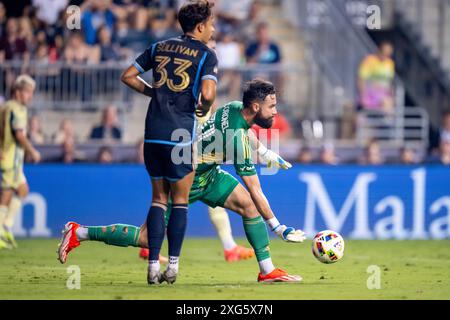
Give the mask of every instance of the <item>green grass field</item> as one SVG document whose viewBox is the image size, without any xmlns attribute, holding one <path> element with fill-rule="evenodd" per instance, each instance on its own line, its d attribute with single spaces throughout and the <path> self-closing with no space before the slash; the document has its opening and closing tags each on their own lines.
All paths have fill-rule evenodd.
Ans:
<svg viewBox="0 0 450 320">
<path fill-rule="evenodd" d="M 309 241 L 303 244 L 289 244 L 277 239 L 272 240 L 271 251 L 276 265 L 305 278 L 300 284 L 260 284 L 256 283 L 257 267 L 255 260 L 228 264 L 224 261 L 219 241 L 215 239 L 189 239 L 185 241 L 178 282 L 172 286 L 166 285 L 148 287 L 146 283 L 146 262 L 137 258 L 138 250 L 134 248 L 117 248 L 98 243 L 84 243 L 72 252 L 66 265 L 61 265 L 56 259 L 56 247 L 59 240 L 20 240 L 18 249 L 13 251 L 5 250 L 0 251 L 0 299 L 208 299 L 450 299 L 450 241 L 347 241 L 344 259 L 335 264 L 325 265 L 317 262 L 311 253 Z M 81 271 L 81 290 L 68 290 L 65 283 L 69 277 L 67 266 L 78 265 Z M 371 275 L 366 272 L 369 265 L 378 265 L 381 271 L 381 288 L 372 290 L 367 289 L 367 280 Z"/>
</svg>

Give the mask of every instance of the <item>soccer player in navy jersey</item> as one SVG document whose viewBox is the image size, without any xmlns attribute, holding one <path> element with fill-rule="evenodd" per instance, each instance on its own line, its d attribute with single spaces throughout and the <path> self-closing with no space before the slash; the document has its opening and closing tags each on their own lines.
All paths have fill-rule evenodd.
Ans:
<svg viewBox="0 0 450 320">
<path fill-rule="evenodd" d="M 185 4 L 179 11 L 178 18 L 185 35 L 155 43 L 137 58 L 133 65 L 124 71 L 121 79 L 126 85 L 140 93 L 152 97 L 148 110 L 146 119 L 144 155 L 146 168 L 150 176 L 152 185 L 152 203 L 147 218 L 149 252 L 148 284 L 158 284 L 166 278 L 176 277 L 178 270 L 178 262 L 186 229 L 189 194 L 194 178 L 194 172 L 192 156 L 192 144 L 194 139 L 196 116 L 201 118 L 206 116 L 215 100 L 217 77 L 217 59 L 214 51 L 208 48 L 207 44 L 214 32 L 214 16 L 211 9 L 213 5 L 207 1 L 196 1 Z M 165 272 L 161 273 L 158 258 L 165 234 L 164 214 L 170 197 L 172 201 L 172 211 L 167 228 L 169 255 L 169 266 Z M 149 86 L 140 79 L 139 75 L 150 70 L 153 74 L 153 85 Z M 186 141 L 173 135 L 180 130 L 189 133 L 190 139 Z M 182 156 L 178 157 L 189 161 L 174 161 L 173 154 L 179 154 L 180 147 Z"/>
</svg>

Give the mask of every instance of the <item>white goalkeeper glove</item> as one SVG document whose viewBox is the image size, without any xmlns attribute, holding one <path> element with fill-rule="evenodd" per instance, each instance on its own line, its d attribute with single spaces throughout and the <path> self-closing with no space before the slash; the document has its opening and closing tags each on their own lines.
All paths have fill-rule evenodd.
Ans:
<svg viewBox="0 0 450 320">
<path fill-rule="evenodd" d="M 287 242 L 301 243 L 302 242 L 306 239 L 305 233 L 301 230 L 295 230 L 295 229 L 291 227 L 287 227 L 286 225 L 279 225 L 272 230 L 273 231 L 283 240 Z"/>
<path fill-rule="evenodd" d="M 291 168 L 293 166 L 288 162 L 283 159 L 283 158 L 274 152 L 268 149 L 261 143 L 257 151 L 259 155 L 266 163 L 268 167 L 274 167 L 281 168 L 286 170 Z"/>
</svg>

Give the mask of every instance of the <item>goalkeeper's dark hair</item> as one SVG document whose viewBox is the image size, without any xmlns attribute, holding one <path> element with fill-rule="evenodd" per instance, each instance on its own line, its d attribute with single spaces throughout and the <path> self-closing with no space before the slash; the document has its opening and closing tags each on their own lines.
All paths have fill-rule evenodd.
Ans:
<svg viewBox="0 0 450 320">
<path fill-rule="evenodd" d="M 184 33 L 192 32 L 198 24 L 204 23 L 209 19 L 212 14 L 212 7 L 215 5 L 206 0 L 198 0 L 194 1 L 189 1 L 181 7 L 178 13 L 178 20 Z"/>
<path fill-rule="evenodd" d="M 243 107 L 246 108 L 250 107 L 252 103 L 257 102 L 261 102 L 265 100 L 268 95 L 276 94 L 275 86 L 270 82 L 265 80 L 259 79 L 255 79 L 248 82 L 244 84 L 243 103 Z"/>
</svg>

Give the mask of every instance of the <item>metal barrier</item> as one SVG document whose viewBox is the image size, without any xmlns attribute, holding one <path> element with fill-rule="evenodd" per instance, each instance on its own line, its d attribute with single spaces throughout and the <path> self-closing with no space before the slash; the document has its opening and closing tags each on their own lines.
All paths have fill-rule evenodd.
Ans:
<svg viewBox="0 0 450 320">
<path fill-rule="evenodd" d="M 8 99 L 14 79 L 21 73 L 26 73 L 32 76 L 36 82 L 36 92 L 34 101 L 32 107 L 40 110 L 55 109 L 73 110 L 94 109 L 98 109 L 109 103 L 123 104 L 130 101 L 130 91 L 120 83 L 120 75 L 126 65 L 119 64 L 112 64 L 106 63 L 94 65 L 71 65 L 61 62 L 46 64 L 41 63 L 37 61 L 32 61 L 25 65 L 19 61 L 4 62 L 0 67 L 0 89 Z"/>
<path fill-rule="evenodd" d="M 378 111 L 370 111 L 366 110 L 359 112 L 358 116 L 357 135 L 357 140 L 362 144 L 373 138 L 380 140 L 389 140 L 401 146 L 407 143 L 418 143 L 426 147 L 428 142 L 429 128 L 429 120 L 427 112 L 424 108 L 416 107 L 397 108 L 390 114 Z"/>
</svg>

